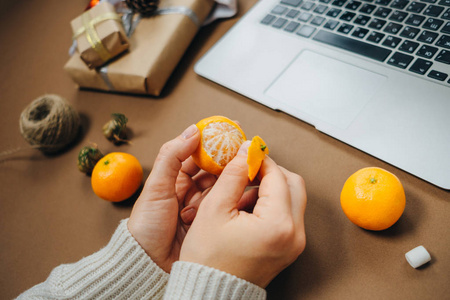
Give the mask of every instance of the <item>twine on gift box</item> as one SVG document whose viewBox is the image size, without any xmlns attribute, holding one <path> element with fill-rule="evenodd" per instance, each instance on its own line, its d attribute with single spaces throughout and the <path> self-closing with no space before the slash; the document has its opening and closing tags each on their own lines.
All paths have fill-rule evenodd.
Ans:
<svg viewBox="0 0 450 300">
<path fill-rule="evenodd" d="M 53 94 L 47 94 L 36 99 L 24 109 L 20 116 L 19 122 L 21 134 L 30 145 L 30 147 L 21 147 L 14 149 L 0 152 L 0 157 L 31 148 L 36 148 L 46 153 L 53 153 L 57 152 L 73 142 L 79 132 L 80 122 L 80 118 L 78 112 L 61 97 Z"/>
</svg>

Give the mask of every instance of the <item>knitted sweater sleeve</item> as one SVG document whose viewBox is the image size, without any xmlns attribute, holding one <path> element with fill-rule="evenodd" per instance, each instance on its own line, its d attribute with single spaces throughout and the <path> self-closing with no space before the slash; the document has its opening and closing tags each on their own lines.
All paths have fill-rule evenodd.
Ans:
<svg viewBox="0 0 450 300">
<path fill-rule="evenodd" d="M 19 296 L 17 300 L 30 299 L 161 299 L 164 294 L 169 275 L 155 264 L 128 231 L 127 219 L 121 221 L 113 236 L 107 246 L 99 251 L 75 263 L 62 265 L 54 269 L 46 281 L 33 287 Z"/>
<path fill-rule="evenodd" d="M 213 268 L 190 262 L 178 261 L 173 264 L 165 295 L 163 300 L 199 300 L 203 299 L 230 300 L 262 300 L 266 299 L 266 291 L 258 286 L 235 276 Z"/>
</svg>

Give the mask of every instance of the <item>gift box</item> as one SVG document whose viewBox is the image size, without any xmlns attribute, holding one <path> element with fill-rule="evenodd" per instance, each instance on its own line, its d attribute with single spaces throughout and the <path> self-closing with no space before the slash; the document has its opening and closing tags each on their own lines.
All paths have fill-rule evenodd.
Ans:
<svg viewBox="0 0 450 300">
<path fill-rule="evenodd" d="M 128 49 L 129 45 L 128 39 L 123 28 L 121 18 L 115 11 L 114 6 L 107 2 L 103 2 L 88 10 L 78 17 L 71 21 L 72 30 L 74 34 L 73 39 L 77 41 L 77 47 L 79 58 L 90 68 L 94 68 L 102 65 L 119 54 Z"/>
<path fill-rule="evenodd" d="M 162 0 L 156 12 L 151 16 L 138 18 L 138 23 L 129 37 L 130 45 L 129 50 L 101 68 L 89 69 L 77 54 L 71 57 L 64 67 L 71 77 L 80 87 L 108 91 L 142 94 L 159 95 L 172 72 L 178 63 L 203 22 L 210 12 L 214 5 L 214 0 Z"/>
</svg>

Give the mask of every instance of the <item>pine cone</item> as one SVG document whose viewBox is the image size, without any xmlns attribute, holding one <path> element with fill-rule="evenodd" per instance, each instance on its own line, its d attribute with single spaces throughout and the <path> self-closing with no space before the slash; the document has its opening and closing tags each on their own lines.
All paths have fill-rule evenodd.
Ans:
<svg viewBox="0 0 450 300">
<path fill-rule="evenodd" d="M 143 15 L 149 15 L 154 12 L 157 8 L 159 4 L 159 0 L 127 0 L 125 1 L 127 5 L 127 6 L 133 10 L 138 12 Z"/>
<path fill-rule="evenodd" d="M 103 156 L 103 155 L 97 147 L 95 144 L 93 147 L 89 146 L 86 146 L 81 149 L 78 156 L 77 165 L 79 170 L 84 173 L 89 174 L 91 173 L 93 169 L 96 164 Z"/>
<path fill-rule="evenodd" d="M 130 143 L 128 142 L 130 141 L 126 140 L 127 136 L 126 131 L 126 124 L 128 120 L 126 116 L 120 113 L 114 113 L 112 114 L 111 115 L 112 119 L 105 124 L 102 129 L 104 136 L 109 140 L 117 144 L 123 142 Z"/>
</svg>

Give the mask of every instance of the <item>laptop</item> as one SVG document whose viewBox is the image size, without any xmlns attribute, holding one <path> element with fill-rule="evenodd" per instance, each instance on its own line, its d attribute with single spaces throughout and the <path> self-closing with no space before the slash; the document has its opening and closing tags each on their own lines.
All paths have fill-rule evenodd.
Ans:
<svg viewBox="0 0 450 300">
<path fill-rule="evenodd" d="M 450 0 L 260 0 L 195 64 L 195 73 L 275 110 L 279 110 L 310 124 L 320 131 L 444 189 L 450 189 Z"/>
</svg>

